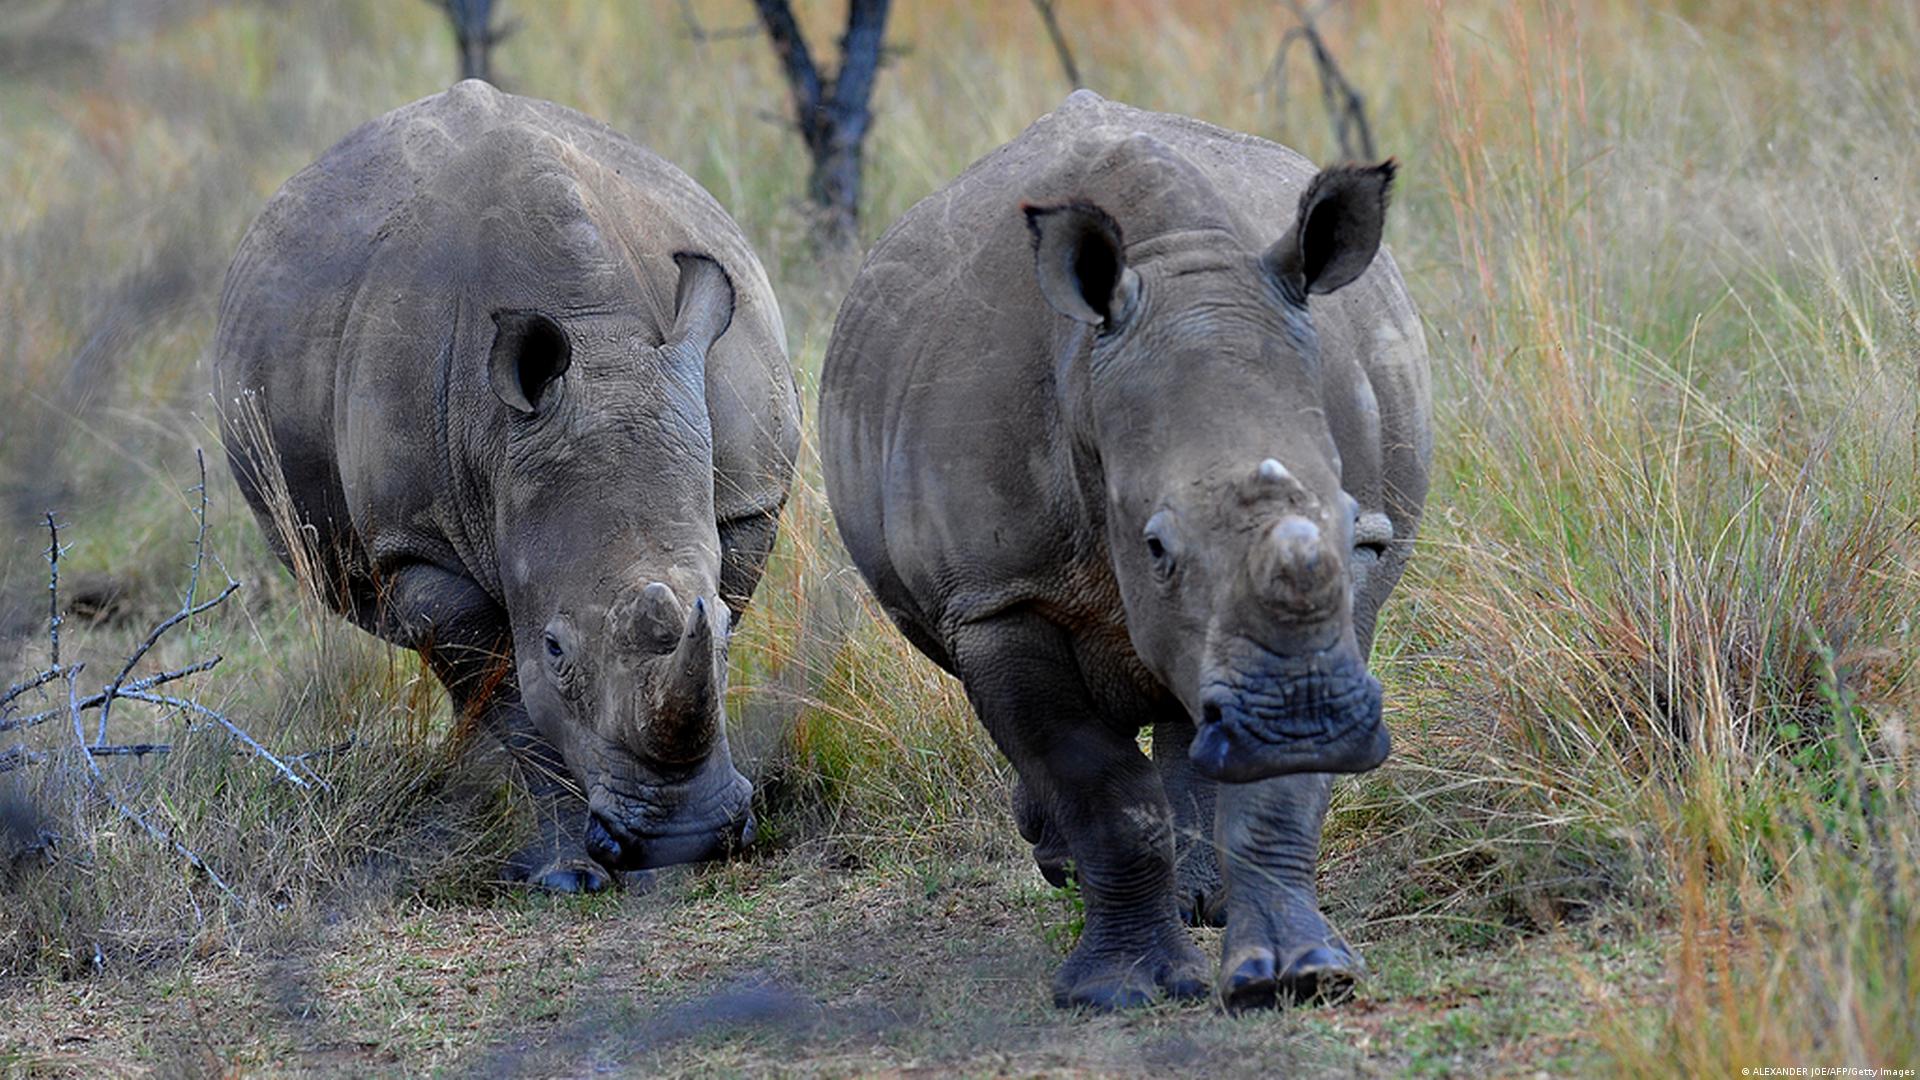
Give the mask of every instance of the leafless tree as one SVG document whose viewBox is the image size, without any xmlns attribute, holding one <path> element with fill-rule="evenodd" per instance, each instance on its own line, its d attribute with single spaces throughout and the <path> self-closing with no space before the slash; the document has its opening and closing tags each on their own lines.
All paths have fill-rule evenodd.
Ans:
<svg viewBox="0 0 1920 1080">
<path fill-rule="evenodd" d="M 1082 79 L 1077 62 L 1058 20 L 1055 0 L 1031 0 L 1041 18 L 1069 83 L 1077 89 L 1085 85 Z"/>
<path fill-rule="evenodd" d="M 884 30 L 891 0 L 849 0 L 845 31 L 840 40 L 841 62 L 832 78 L 821 73 L 787 0 L 755 0 L 761 21 L 773 45 L 789 87 L 795 125 L 812 158 L 809 197 L 822 214 L 818 236 L 830 246 L 849 247 L 856 240 L 864 141 L 871 125 L 870 98 L 881 63 Z"/>
<path fill-rule="evenodd" d="M 1286 62 L 1295 41 L 1305 42 L 1313 58 L 1319 77 L 1322 95 L 1343 158 L 1350 161 L 1373 161 L 1377 156 L 1363 97 L 1345 76 L 1316 26 L 1316 18 L 1332 5 L 1332 0 L 1326 0 L 1313 12 L 1308 12 L 1298 0 L 1284 0 L 1298 23 L 1283 35 L 1269 73 L 1269 78 L 1278 108 L 1284 109 L 1286 93 Z"/>
<path fill-rule="evenodd" d="M 493 19 L 495 0 L 432 0 L 447 16 L 452 28 L 459 56 L 461 79 L 476 78 L 492 83 L 491 49 L 513 32 L 514 23 L 495 25 Z"/>
</svg>

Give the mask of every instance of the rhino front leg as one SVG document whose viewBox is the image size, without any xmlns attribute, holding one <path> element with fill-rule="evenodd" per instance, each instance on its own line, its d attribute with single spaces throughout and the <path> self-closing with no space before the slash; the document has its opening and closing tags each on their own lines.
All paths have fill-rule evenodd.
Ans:
<svg viewBox="0 0 1920 1080">
<path fill-rule="evenodd" d="M 1019 833 L 1032 846 L 1036 864 L 1044 879 L 1055 888 L 1066 886 L 1071 875 L 1070 854 L 1059 830 L 1053 826 L 1044 806 L 1028 787 L 1025 781 L 1016 777 L 1012 800 L 1012 809 Z"/>
<path fill-rule="evenodd" d="M 1365 970 L 1361 960 L 1327 922 L 1318 907 L 1315 877 L 1322 825 L 1328 808 L 1332 777 L 1326 774 L 1295 774 L 1251 783 L 1218 785 L 1216 834 L 1226 889 L 1226 918 L 1220 991 L 1229 1010 L 1345 997 Z"/>
<path fill-rule="evenodd" d="M 1159 721 L 1153 725 L 1153 759 L 1173 813 L 1176 901 L 1182 920 L 1193 926 L 1223 926 L 1227 917 L 1214 837 L 1216 784 L 1193 770 L 1188 754 L 1195 732 L 1193 722 L 1183 714 Z"/>
<path fill-rule="evenodd" d="M 1047 622 L 1030 616 L 1008 616 L 964 628 L 955 636 L 953 655 L 970 699 L 993 739 L 1017 769 L 1030 799 L 1042 806 L 1046 822 L 1063 838 L 1086 904 L 1082 939 L 1055 975 L 1055 1004 L 1109 1009 L 1147 1004 L 1161 992 L 1184 999 L 1206 994 L 1206 962 L 1177 918 L 1173 903 L 1171 814 L 1151 763 L 1138 749 L 1127 727 L 1099 714 L 1086 688 L 1065 634 Z"/>
<path fill-rule="evenodd" d="M 503 879 L 558 892 L 594 892 L 607 888 L 615 878 L 587 855 L 585 843 L 586 804 L 570 782 L 559 753 L 534 727 L 521 703 L 512 669 L 512 656 L 506 616 L 483 591 L 466 577 L 428 564 L 413 564 L 388 577 L 380 601 L 379 635 L 396 644 L 417 649 L 448 690 L 456 714 L 499 737 L 535 812 L 538 838 L 508 859 L 502 869 Z"/>
</svg>

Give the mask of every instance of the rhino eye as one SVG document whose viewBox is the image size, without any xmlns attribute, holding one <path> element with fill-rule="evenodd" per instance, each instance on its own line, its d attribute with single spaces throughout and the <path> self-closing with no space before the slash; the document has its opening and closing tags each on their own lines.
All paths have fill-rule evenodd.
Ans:
<svg viewBox="0 0 1920 1080">
<path fill-rule="evenodd" d="M 1170 523 L 1166 512 L 1162 511 L 1150 518 L 1143 532 L 1143 538 L 1150 563 L 1156 576 L 1163 582 L 1170 579 L 1176 567 L 1176 560 L 1171 541 Z"/>
<path fill-rule="evenodd" d="M 556 635 L 548 631 L 544 637 L 544 644 L 548 656 L 557 659 L 563 655 L 564 651 L 562 646 Z"/>
</svg>

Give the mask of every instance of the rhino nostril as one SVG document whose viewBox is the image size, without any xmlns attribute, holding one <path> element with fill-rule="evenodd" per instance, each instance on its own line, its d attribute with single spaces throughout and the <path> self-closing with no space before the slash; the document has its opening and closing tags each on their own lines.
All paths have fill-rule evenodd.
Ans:
<svg viewBox="0 0 1920 1080">
<path fill-rule="evenodd" d="M 1217 700 L 1208 700 L 1203 703 L 1202 712 L 1202 724 L 1211 725 L 1220 723 L 1222 718 L 1222 709 Z"/>
</svg>

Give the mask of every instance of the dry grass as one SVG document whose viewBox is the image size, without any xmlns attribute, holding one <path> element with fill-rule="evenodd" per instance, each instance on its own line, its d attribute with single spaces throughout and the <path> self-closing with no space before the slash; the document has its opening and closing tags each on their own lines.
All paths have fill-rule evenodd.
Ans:
<svg viewBox="0 0 1920 1080">
<path fill-rule="evenodd" d="M 255 1067 L 302 1046 L 363 1047 L 306 1067 L 720 1068 L 841 1072 L 963 1061 L 1016 1071 L 1268 1064 L 1413 1073 L 1591 1068 L 1573 1049 L 1598 1035 L 1617 1070 L 1722 1075 L 1732 1066 L 1916 1064 L 1920 813 L 1911 739 L 1920 404 L 1920 12 L 1895 0 L 1809 6 L 1697 0 L 1671 12 L 1582 0 L 1556 5 L 1346 3 L 1321 28 L 1369 100 L 1377 144 L 1404 162 L 1389 238 L 1428 321 L 1439 412 L 1437 475 L 1420 549 L 1375 649 L 1400 753 L 1385 769 L 1340 788 L 1324 873 L 1331 912 L 1369 951 L 1380 977 L 1355 1007 L 1246 1023 L 1176 1013 L 1114 1028 L 1031 1009 L 1063 905 L 1033 885 L 1005 812 L 1005 773 L 955 688 L 885 626 L 844 564 L 810 459 L 736 659 L 734 721 L 761 781 L 770 843 L 744 863 L 669 879 L 655 895 L 593 905 L 534 904 L 489 890 L 484 862 L 507 843 L 501 791 L 474 762 L 448 761 L 443 703 L 417 665 L 304 608 L 231 491 L 216 495 L 214 544 L 247 583 L 244 615 L 201 631 L 229 655 L 218 693 L 288 750 L 327 744 L 349 730 L 380 753 L 343 755 L 328 798 L 296 799 L 228 756 L 183 754 L 146 781 L 249 900 L 226 905 L 131 835 L 91 835 L 89 853 L 6 895 L 0 962 L 25 1068 L 63 1068 L 34 1000 L 85 985 L 127 1010 L 160 1010 L 171 978 L 221 1016 L 252 1007 L 221 980 L 276 948 L 338 950 L 352 992 L 321 979 L 324 1038 L 289 1020 L 203 1044 L 213 1058 Z M 99 45 L 90 62 L 0 69 L 0 382 L 16 405 L 0 435 L 0 501 L 11 529 L 53 502 L 74 526 L 73 566 L 124 582 L 134 609 L 166 602 L 188 521 L 178 498 L 194 444 L 211 442 L 204 365 L 215 285 L 242 228 L 278 182 L 361 119 L 441 87 L 454 62 L 430 4 L 179 5 L 163 26 Z M 806 243 L 799 144 L 767 116 L 784 98 L 762 40 L 689 40 L 676 5 L 579 2 L 532 14 L 495 60 L 510 86 L 600 115 L 686 166 L 744 223 L 780 289 L 808 402 L 846 267 L 819 265 Z M 867 234 L 1056 103 L 1066 88 L 1030 3 L 901 4 L 871 152 Z M 1251 0 L 1173 4 L 1059 4 L 1084 73 L 1104 94 L 1277 137 L 1322 160 L 1333 152 L 1310 73 L 1296 65 L 1284 96 L 1264 82 L 1284 8 Z M 876 1033 L 857 1010 L 769 1039 L 727 1027 L 661 1047 L 580 1037 L 583 1022 L 654 1032 L 660 1009 L 763 957 L 810 1001 L 891 1001 L 962 962 L 954 995 Z M 463 997 L 391 969 L 515 955 L 519 995 Z M 37 552 L 26 532 L 0 551 L 0 638 L 30 630 Z M 499 1023 L 545 1049 L 511 1060 L 460 1055 Z M 112 1051 L 172 1059 L 107 1011 L 94 1021 Z M 710 963 L 626 956 L 605 934 L 692 950 Z M 930 953 L 890 944 L 848 959 L 834 951 L 875 935 L 928 935 Z M 708 28 L 750 23 L 748 4 L 701 5 Z M 835 5 L 801 5 L 816 41 L 829 39 Z M 81 647 L 111 655 L 130 631 L 104 624 Z M 422 937 L 383 938 L 396 910 Z M 1008 1009 L 1020 1038 L 978 1015 Z M 568 997 L 550 980 L 613 988 Z M 553 1013 L 515 1011 L 544 993 Z"/>
</svg>

